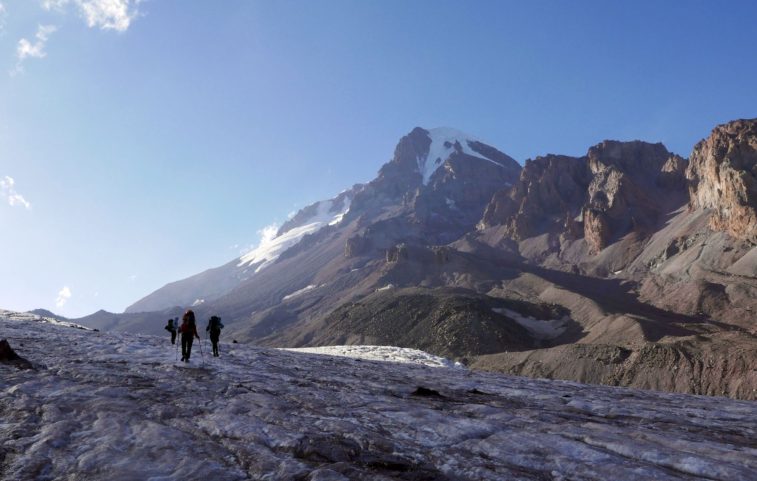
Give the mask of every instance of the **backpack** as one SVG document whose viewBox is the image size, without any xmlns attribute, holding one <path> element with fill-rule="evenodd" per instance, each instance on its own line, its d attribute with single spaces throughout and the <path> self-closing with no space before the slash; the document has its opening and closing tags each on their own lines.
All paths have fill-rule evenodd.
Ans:
<svg viewBox="0 0 757 481">
<path fill-rule="evenodd" d="M 183 324 L 179 327 L 179 331 L 183 334 L 191 334 L 194 332 L 194 328 L 195 324 L 191 319 L 186 322 L 182 323 Z"/>
<path fill-rule="evenodd" d="M 221 321 L 221 318 L 217 316 L 212 316 L 209 321 L 209 325 L 208 327 L 210 331 L 212 334 L 216 334 L 220 333 L 220 331 L 224 326 Z"/>
</svg>

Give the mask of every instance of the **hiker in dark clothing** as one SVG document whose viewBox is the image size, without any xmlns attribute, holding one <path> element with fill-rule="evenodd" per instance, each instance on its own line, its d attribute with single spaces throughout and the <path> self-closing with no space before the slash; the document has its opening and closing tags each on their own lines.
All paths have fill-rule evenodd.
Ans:
<svg viewBox="0 0 757 481">
<path fill-rule="evenodd" d="M 224 326 L 221 321 L 221 318 L 217 316 L 212 316 L 209 320 L 206 328 L 206 332 L 209 331 L 213 349 L 213 357 L 219 357 L 218 348 L 218 344 L 221 330 Z"/>
<path fill-rule="evenodd" d="M 181 333 L 182 355 L 182 362 L 189 362 L 193 340 L 195 337 L 199 340 L 200 338 L 197 332 L 194 312 L 191 310 L 187 310 L 183 317 L 183 322 L 179 329 Z"/>
<path fill-rule="evenodd" d="M 171 334 L 171 342 L 173 346 L 175 343 L 177 332 L 177 327 L 178 327 L 174 319 L 168 319 L 166 327 L 165 325 L 165 330 L 169 331 Z M 178 321 L 178 318 L 176 318 L 176 321 Z"/>
</svg>

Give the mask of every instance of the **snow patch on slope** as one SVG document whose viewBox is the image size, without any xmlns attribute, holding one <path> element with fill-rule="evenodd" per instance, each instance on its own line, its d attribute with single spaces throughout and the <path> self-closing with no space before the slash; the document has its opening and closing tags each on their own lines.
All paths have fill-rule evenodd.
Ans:
<svg viewBox="0 0 757 481">
<path fill-rule="evenodd" d="M 497 162 L 475 151 L 470 147 L 469 143 L 481 141 L 474 137 L 452 128 L 444 127 L 428 130 L 428 135 L 431 140 L 429 150 L 426 156 L 418 158 L 418 167 L 419 171 L 423 177 L 423 184 L 426 185 L 435 171 L 455 152 L 459 150 L 464 154 L 486 160 L 500 166 Z"/>
<path fill-rule="evenodd" d="M 494 308 L 493 311 L 506 316 L 514 320 L 520 325 L 526 329 L 537 339 L 546 340 L 554 339 L 564 333 L 567 328 L 566 323 L 568 319 L 567 316 L 561 319 L 545 320 L 541 320 L 524 316 L 517 312 L 506 308 Z"/>
<path fill-rule="evenodd" d="M 238 267 L 256 265 L 255 274 L 274 263 L 283 252 L 297 244 L 305 235 L 314 233 L 328 225 L 335 225 L 341 222 L 344 216 L 349 210 L 351 199 L 348 198 L 344 200 L 342 208 L 337 212 L 332 212 L 333 200 L 329 200 L 318 202 L 316 213 L 301 225 L 291 229 L 277 236 L 264 235 L 257 247 L 239 258 Z"/>
<path fill-rule="evenodd" d="M 317 285 L 308 285 L 308 286 L 293 292 L 283 297 L 282 300 L 285 301 L 296 297 L 318 287 Z"/>
<path fill-rule="evenodd" d="M 332 346 L 282 349 L 283 350 L 315 354 L 355 358 L 368 360 L 416 364 L 433 367 L 448 367 L 463 368 L 462 364 L 415 349 L 390 346 L 352 345 L 344 345 L 342 346 Z"/>
</svg>

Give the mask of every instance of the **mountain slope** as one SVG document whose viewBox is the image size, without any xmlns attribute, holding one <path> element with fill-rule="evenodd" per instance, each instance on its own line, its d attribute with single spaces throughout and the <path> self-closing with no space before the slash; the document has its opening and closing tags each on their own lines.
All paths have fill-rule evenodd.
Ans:
<svg viewBox="0 0 757 481">
<path fill-rule="evenodd" d="M 197 307 L 201 318 L 211 313 L 220 314 L 227 324 L 226 334 L 238 340 L 273 346 L 313 346 L 339 342 L 349 343 L 378 342 L 426 349 L 435 354 L 467 360 L 474 366 L 499 371 L 753 399 L 757 394 L 757 324 L 757 248 L 752 238 L 757 202 L 755 184 L 757 120 L 740 120 L 718 127 L 693 149 L 690 161 L 668 151 L 661 143 L 602 141 L 580 157 L 549 155 L 526 161 L 523 170 L 505 153 L 452 129 L 415 129 L 399 140 L 393 156 L 372 181 L 302 210 L 267 243 L 243 258 L 232 261 L 223 281 L 205 288 L 202 282 L 182 281 L 179 295 L 159 290 L 163 306 L 200 297 L 206 301 Z M 145 329 L 144 318 L 119 321 L 118 330 Z M 159 329 L 164 313 L 154 314 L 160 320 L 148 329 Z M 658 348 L 667 355 L 649 355 Z M 542 337 L 557 328 L 559 335 Z"/>
</svg>

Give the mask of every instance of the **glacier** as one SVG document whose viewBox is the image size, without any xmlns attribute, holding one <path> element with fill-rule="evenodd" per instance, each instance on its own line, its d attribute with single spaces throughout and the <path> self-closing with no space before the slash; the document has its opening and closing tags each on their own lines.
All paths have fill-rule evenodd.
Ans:
<svg viewBox="0 0 757 481">
<path fill-rule="evenodd" d="M 348 346 L 345 350 L 323 349 L 314 353 L 264 348 L 222 341 L 220 358 L 207 357 L 207 339 L 195 345 L 191 364 L 176 363 L 176 349 L 166 337 L 94 331 L 32 315 L 1 311 L 0 336 L 35 367 L 27 370 L 0 362 L 0 480 L 106 479 L 113 480 L 350 480 L 681 480 L 685 479 L 754 480 L 757 469 L 757 403 L 720 398 L 666 393 L 474 372 L 419 353 L 390 347 Z"/>
</svg>

